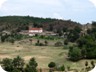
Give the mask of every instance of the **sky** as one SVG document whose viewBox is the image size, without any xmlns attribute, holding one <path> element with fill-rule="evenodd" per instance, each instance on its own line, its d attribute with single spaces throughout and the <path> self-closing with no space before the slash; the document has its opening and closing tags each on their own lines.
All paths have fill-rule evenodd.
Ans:
<svg viewBox="0 0 96 72">
<path fill-rule="evenodd" d="M 50 18 L 54 18 L 68 20 L 72 19 L 70 20 L 78 22 L 82 24 L 84 24 L 89 23 L 93 21 L 96 21 L 96 0 L 0 0 L 0 16 L 14 16 L 12 15 L 21 16 L 29 16 L 27 15 L 37 17 Z"/>
</svg>

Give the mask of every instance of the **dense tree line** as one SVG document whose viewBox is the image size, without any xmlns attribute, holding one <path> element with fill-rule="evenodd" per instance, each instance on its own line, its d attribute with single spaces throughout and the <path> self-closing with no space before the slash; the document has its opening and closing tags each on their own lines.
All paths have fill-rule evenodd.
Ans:
<svg viewBox="0 0 96 72">
<path fill-rule="evenodd" d="M 37 69 L 36 69 L 38 65 L 36 61 L 35 62 L 35 58 L 32 58 L 30 59 L 28 64 L 26 65 L 24 61 L 24 59 L 23 59 L 19 56 L 15 57 L 17 58 L 11 59 L 7 58 L 3 59 L 1 63 L 2 63 L 3 68 L 8 72 L 37 72 Z"/>
<path fill-rule="evenodd" d="M 6 70 L 8 72 L 38 72 L 38 71 L 42 72 L 42 69 L 39 69 L 37 68 L 38 64 L 35 59 L 36 58 L 32 58 L 27 62 L 29 63 L 25 63 L 24 59 L 19 56 L 17 56 L 17 57 L 12 59 L 8 58 L 4 58 L 1 62 L 1 64 L 5 71 Z M 55 62 L 50 62 L 48 65 L 49 68 L 49 72 L 53 72 L 54 70 L 59 71 L 65 71 L 65 67 L 66 66 L 62 65 L 59 67 L 58 68 Z"/>
<path fill-rule="evenodd" d="M 96 22 L 94 22 L 92 23 L 93 27 L 92 28 L 87 30 L 87 34 L 78 38 L 76 41 L 76 44 L 78 44 L 72 47 L 70 47 L 68 57 L 69 55 L 69 59 L 73 61 L 77 61 L 81 59 L 96 59 Z"/>
<path fill-rule="evenodd" d="M 43 27 L 44 30 L 52 31 L 56 31 L 55 32 L 59 30 L 60 29 L 64 30 L 64 28 L 72 28 L 77 27 L 75 26 L 81 27 L 81 24 L 76 22 L 74 22 L 70 20 L 71 21 L 67 20 L 62 20 L 47 18 L 42 18 L 27 16 L 7 16 L 3 17 L 0 17 L 0 31 L 6 30 L 11 31 L 18 32 L 22 30 L 28 30 L 29 25 L 30 26 L 35 27 Z"/>
<path fill-rule="evenodd" d="M 4 33 L 6 34 L 1 34 L 0 37 L 1 43 L 8 42 L 12 43 L 13 45 L 15 41 L 20 40 L 28 37 L 25 35 L 24 35 L 17 33 L 9 33 L 11 34 Z"/>
</svg>

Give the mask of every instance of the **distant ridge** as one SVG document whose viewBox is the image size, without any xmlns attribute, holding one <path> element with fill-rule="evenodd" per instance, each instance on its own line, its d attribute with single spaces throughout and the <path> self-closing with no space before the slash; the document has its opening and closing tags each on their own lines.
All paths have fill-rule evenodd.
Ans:
<svg viewBox="0 0 96 72">
<path fill-rule="evenodd" d="M 57 19 L 45 18 L 34 17 L 26 16 L 2 16 L 4 17 L 0 17 L 0 32 L 4 30 L 12 31 L 16 31 L 17 32 L 21 30 L 27 30 L 29 26 L 37 27 L 41 27 L 45 29 L 43 30 L 50 30 L 50 27 L 54 28 L 51 30 L 54 31 L 58 29 L 69 28 L 67 29 L 72 29 L 78 26 L 78 27 L 82 27 L 83 26 L 79 23 L 69 20 L 61 20 Z"/>
</svg>

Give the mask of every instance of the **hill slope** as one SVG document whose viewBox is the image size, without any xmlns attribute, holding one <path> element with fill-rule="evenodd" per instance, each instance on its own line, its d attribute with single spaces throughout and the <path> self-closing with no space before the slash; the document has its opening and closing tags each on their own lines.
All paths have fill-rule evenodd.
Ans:
<svg viewBox="0 0 96 72">
<path fill-rule="evenodd" d="M 38 27 L 42 27 L 46 30 L 50 30 L 53 31 L 58 29 L 69 28 L 73 28 L 78 26 L 79 27 L 83 26 L 79 23 L 75 22 L 74 22 L 70 20 L 62 20 L 47 18 L 40 18 L 36 17 L 22 16 L 3 16 L 5 17 L 0 17 L 0 31 L 7 30 L 12 31 L 16 31 L 17 32 L 21 30 L 27 30 L 29 26 Z"/>
</svg>

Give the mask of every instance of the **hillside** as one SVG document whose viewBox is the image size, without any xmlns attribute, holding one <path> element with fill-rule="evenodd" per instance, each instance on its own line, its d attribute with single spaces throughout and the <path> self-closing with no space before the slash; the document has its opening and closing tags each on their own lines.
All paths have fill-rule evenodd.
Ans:
<svg viewBox="0 0 96 72">
<path fill-rule="evenodd" d="M 69 28 L 70 29 L 71 27 L 71 29 L 78 26 L 79 27 L 83 26 L 79 23 L 75 22 L 74 22 L 70 20 L 62 20 L 47 18 L 40 18 L 36 17 L 24 16 L 3 16 L 5 17 L 0 17 L 0 31 L 6 30 L 13 31 L 17 32 L 23 30 L 27 30 L 29 26 L 38 27 L 43 27 L 45 31 L 46 30 L 53 31 L 57 31 L 58 29 Z"/>
</svg>

